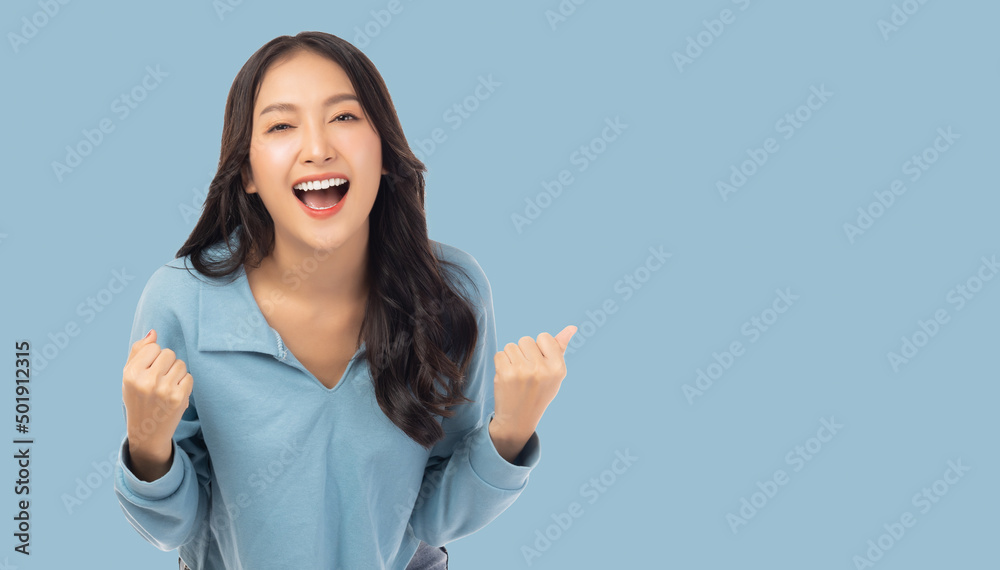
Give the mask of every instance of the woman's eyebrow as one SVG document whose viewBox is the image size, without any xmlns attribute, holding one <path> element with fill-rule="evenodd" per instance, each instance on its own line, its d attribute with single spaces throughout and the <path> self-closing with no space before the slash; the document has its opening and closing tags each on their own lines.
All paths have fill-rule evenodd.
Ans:
<svg viewBox="0 0 1000 570">
<path fill-rule="evenodd" d="M 265 107 L 258 116 L 259 117 L 269 112 L 286 111 L 295 111 L 299 108 L 291 103 L 280 102 L 276 103 L 273 103 Z M 349 100 L 358 101 L 357 97 L 353 94 L 349 93 L 340 93 L 328 97 L 323 103 L 324 107 L 336 104 L 342 101 Z"/>
</svg>

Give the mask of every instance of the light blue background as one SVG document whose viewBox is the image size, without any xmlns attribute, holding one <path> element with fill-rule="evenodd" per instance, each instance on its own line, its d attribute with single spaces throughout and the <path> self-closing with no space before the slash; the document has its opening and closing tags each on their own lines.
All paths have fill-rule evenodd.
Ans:
<svg viewBox="0 0 1000 570">
<path fill-rule="evenodd" d="M 894 14 L 892 1 L 804 2 L 585 2 L 552 28 L 545 15 L 558 1 L 483 4 L 409 1 L 366 43 L 356 36 L 389 2 L 244 2 L 219 16 L 211 3 L 69 2 L 15 52 L 8 39 L 41 9 L 36 1 L 19 0 L 2 4 L 5 131 L 4 204 L 0 218 L 3 344 L 10 379 L 15 339 L 30 339 L 38 351 L 71 320 L 81 330 L 31 382 L 31 557 L 12 552 L 15 460 L 0 460 L 3 561 L 20 568 L 176 568 L 176 553 L 159 552 L 128 525 L 102 467 L 124 436 L 120 381 L 135 304 L 148 276 L 178 250 L 197 219 L 181 207 L 199 207 L 217 162 L 225 97 L 236 72 L 256 49 L 275 36 L 313 29 L 334 33 L 364 48 L 387 82 L 411 145 L 442 127 L 449 138 L 426 157 L 429 235 L 474 254 L 492 283 L 500 344 L 578 324 L 580 345 L 567 357 L 569 373 L 539 426 L 543 457 L 521 498 L 487 528 L 449 545 L 452 568 L 852 568 L 892 522 L 909 510 L 917 521 L 874 565 L 880 569 L 996 567 L 1000 500 L 996 446 L 1000 279 L 989 280 L 960 311 L 948 292 L 976 275 L 983 257 L 998 256 L 998 6 L 995 2 L 930 0 L 886 38 L 877 26 Z M 908 189 L 852 244 L 842 229 L 898 177 Z M 50 167 L 106 116 L 116 128 L 60 182 Z M 715 186 L 771 136 L 780 146 L 741 189 L 723 199 Z M 950 318 L 911 361 L 894 371 L 887 357 L 941 308 Z M 705 393 L 689 402 L 682 389 L 736 340 L 746 349 Z M 726 518 L 780 468 L 789 480 L 734 534 Z M 786 287 L 800 298 L 754 343 L 740 331 Z M 971 469 L 925 514 L 910 501 L 958 459 Z M 961 137 L 914 183 L 901 169 L 948 127 Z M 785 459 L 831 416 L 844 426 L 799 472 Z M 443 114 L 490 74 L 500 85 L 456 130 Z M 726 8 L 735 19 L 682 71 L 673 58 Z M 113 100 L 142 81 L 149 65 L 168 74 L 126 118 L 111 112 Z M 566 169 L 574 180 L 519 232 L 511 219 Z M 834 93 L 787 141 L 775 123 L 807 102 L 812 85 Z M 91 320 L 76 311 L 122 268 L 135 278 Z M 573 155 L 616 117 L 628 127 L 582 170 Z M 637 458 L 592 504 L 584 489 L 626 451 Z M 98 488 L 70 513 L 63 503 L 89 475 Z M 575 500 L 584 511 L 566 530 L 548 528 Z M 556 537 L 528 565 L 523 551 L 547 531 Z M 651 246 L 672 254 L 655 272 L 642 271 Z M 628 273 L 649 279 L 627 296 L 620 282 Z M 13 382 L 0 406 L 11 423 Z"/>
</svg>

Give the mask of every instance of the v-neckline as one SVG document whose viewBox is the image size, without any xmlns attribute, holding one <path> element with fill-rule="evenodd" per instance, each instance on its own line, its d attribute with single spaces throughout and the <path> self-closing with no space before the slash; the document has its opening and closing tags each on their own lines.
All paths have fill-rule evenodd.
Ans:
<svg viewBox="0 0 1000 570">
<path fill-rule="evenodd" d="M 295 356 L 284 342 L 279 332 L 270 325 L 260 308 L 249 282 L 248 276 L 244 265 L 240 265 L 239 281 L 244 293 L 248 298 L 257 316 L 273 333 L 277 340 L 277 353 L 272 355 L 277 359 L 297 368 L 306 374 L 313 383 L 328 394 L 336 392 L 347 378 L 352 366 L 357 358 L 367 347 L 363 340 L 348 362 L 341 376 L 333 387 L 328 387 Z"/>
</svg>

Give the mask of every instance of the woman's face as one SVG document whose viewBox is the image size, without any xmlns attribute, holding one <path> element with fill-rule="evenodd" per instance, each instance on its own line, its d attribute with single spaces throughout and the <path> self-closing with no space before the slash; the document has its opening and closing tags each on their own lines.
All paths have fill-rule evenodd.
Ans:
<svg viewBox="0 0 1000 570">
<path fill-rule="evenodd" d="M 263 77 L 253 112 L 253 128 L 249 154 L 250 179 L 244 180 L 247 193 L 258 193 L 274 222 L 277 240 L 299 242 L 286 244 L 295 249 L 316 250 L 338 248 L 359 231 L 367 232 L 367 221 L 383 173 L 380 138 L 365 114 L 348 77 L 341 67 L 329 59 L 308 51 L 300 51 L 268 68 Z M 347 178 L 347 194 L 338 202 L 343 187 L 308 191 L 293 188 L 302 178 L 317 179 Z M 313 205 L 310 209 L 303 200 Z"/>
</svg>

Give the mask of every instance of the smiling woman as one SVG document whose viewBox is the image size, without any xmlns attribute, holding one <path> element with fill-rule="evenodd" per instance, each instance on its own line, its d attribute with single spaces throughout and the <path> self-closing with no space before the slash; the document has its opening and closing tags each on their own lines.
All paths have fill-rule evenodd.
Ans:
<svg viewBox="0 0 1000 570">
<path fill-rule="evenodd" d="M 271 65 L 260 86 L 254 112 L 254 123 L 249 152 L 250 173 L 245 173 L 245 192 L 257 193 L 274 220 L 275 230 L 296 250 L 337 248 L 348 236 L 367 232 L 367 217 L 374 203 L 381 176 L 388 172 L 382 165 L 381 138 L 366 114 L 347 74 L 341 66 L 328 57 L 300 48 Z M 346 192 L 352 186 L 350 209 L 344 210 Z M 324 221 L 337 214 L 335 225 Z M 348 172 L 330 171 L 331 164 Z M 302 212 L 309 217 L 302 221 Z"/>
<path fill-rule="evenodd" d="M 424 207 L 424 166 L 410 150 L 383 80 L 369 59 L 352 45 L 325 32 L 304 32 L 274 39 L 253 54 L 234 79 L 226 105 L 219 165 L 195 228 L 174 258 L 151 275 L 140 298 L 132 328 L 130 353 L 123 371 L 123 398 L 128 434 L 121 444 L 114 489 L 128 520 L 145 539 L 161 550 L 179 549 L 181 567 L 196 570 L 230 568 L 447 568 L 447 543 L 487 526 L 521 494 L 541 454 L 535 426 L 566 372 L 561 358 L 569 337 L 541 334 L 538 346 L 528 336 L 498 352 L 490 283 L 472 255 L 428 238 Z"/>
</svg>

